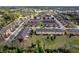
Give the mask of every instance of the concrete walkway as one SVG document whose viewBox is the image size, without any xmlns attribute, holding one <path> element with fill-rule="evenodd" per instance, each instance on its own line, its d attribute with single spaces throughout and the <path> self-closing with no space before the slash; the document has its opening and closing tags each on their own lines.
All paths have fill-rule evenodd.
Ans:
<svg viewBox="0 0 79 59">
<path fill-rule="evenodd" d="M 53 16 L 55 21 L 56 21 L 57 25 L 58 23 L 59 25 L 62 29 L 66 29 L 65 28 L 60 22 L 61 21 L 59 21 Z"/>
</svg>

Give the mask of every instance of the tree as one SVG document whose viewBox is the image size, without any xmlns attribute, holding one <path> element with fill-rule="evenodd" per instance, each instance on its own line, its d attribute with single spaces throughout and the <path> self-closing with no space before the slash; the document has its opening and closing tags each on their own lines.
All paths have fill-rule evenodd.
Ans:
<svg viewBox="0 0 79 59">
<path fill-rule="evenodd" d="M 72 34 L 70 34 L 69 37 L 70 38 L 74 35 Z"/>
<path fill-rule="evenodd" d="M 42 47 L 40 45 L 40 41 L 38 39 L 36 42 L 37 47 L 36 50 L 37 48 L 36 52 L 41 53 L 45 52 L 44 51 Z"/>
<path fill-rule="evenodd" d="M 45 27 L 45 24 L 42 22 L 40 22 L 40 27 L 43 28 Z"/>
<path fill-rule="evenodd" d="M 51 35 L 50 39 L 53 40 L 53 37 Z"/>
<path fill-rule="evenodd" d="M 54 35 L 54 39 L 56 39 L 56 35 L 54 33 L 53 37 Z"/>
<path fill-rule="evenodd" d="M 47 39 L 51 38 L 49 37 L 51 36 L 47 35 Z"/>
<path fill-rule="evenodd" d="M 29 15 L 30 19 L 33 15 L 34 18 L 36 12 L 35 11 L 34 9 L 30 8 L 29 7 L 26 11 L 26 14 Z"/>
</svg>

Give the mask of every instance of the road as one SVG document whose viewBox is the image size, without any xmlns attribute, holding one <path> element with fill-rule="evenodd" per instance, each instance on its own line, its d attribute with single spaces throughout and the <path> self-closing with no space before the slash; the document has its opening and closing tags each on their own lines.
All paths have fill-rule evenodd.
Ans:
<svg viewBox="0 0 79 59">
<path fill-rule="evenodd" d="M 10 46 L 11 42 L 16 39 L 13 39 L 16 37 L 23 28 L 24 26 L 23 27 L 24 22 L 22 22 L 19 26 L 9 37 L 5 39 L 5 44 L 9 46 Z"/>
<path fill-rule="evenodd" d="M 23 28 L 22 24 L 24 23 L 22 23 L 10 36 L 6 39 L 5 40 L 5 44 L 9 46 L 10 46 L 11 41 L 16 40 L 14 38 L 17 36 L 22 29 Z"/>
</svg>

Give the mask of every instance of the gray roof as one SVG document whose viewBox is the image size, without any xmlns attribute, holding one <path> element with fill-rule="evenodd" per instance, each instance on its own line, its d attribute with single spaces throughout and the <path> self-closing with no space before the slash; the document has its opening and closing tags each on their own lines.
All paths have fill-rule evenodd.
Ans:
<svg viewBox="0 0 79 59">
<path fill-rule="evenodd" d="M 36 29 L 36 32 L 64 32 L 64 30 L 62 29 Z"/>
<path fill-rule="evenodd" d="M 65 29 L 69 32 L 74 32 L 79 33 L 79 29 Z"/>
<path fill-rule="evenodd" d="M 20 37 L 24 38 L 27 34 L 28 36 L 31 31 L 31 28 L 25 28 L 21 30 L 21 31 L 17 36 L 17 38 L 22 38 Z"/>
</svg>

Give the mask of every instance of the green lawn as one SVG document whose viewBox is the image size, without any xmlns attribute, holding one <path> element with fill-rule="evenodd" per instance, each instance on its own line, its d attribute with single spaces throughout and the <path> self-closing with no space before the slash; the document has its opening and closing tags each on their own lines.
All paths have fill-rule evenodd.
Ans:
<svg viewBox="0 0 79 59">
<path fill-rule="evenodd" d="M 4 47 L 2 43 L 0 43 L 0 52 L 13 52 L 14 53 L 16 52 L 17 53 L 17 52 L 30 52 L 31 53 L 31 52 L 36 52 L 37 54 L 38 50 L 41 50 L 41 52 L 47 52 L 45 51 L 47 48 L 49 51 L 50 52 L 54 50 L 55 51 L 59 52 L 59 51 L 57 51 L 60 48 L 69 50 L 70 52 L 75 52 L 76 53 L 76 52 L 79 52 L 79 48 L 76 47 L 74 46 L 79 46 L 79 36 L 73 36 L 70 38 L 68 36 L 56 36 L 56 39 L 54 39 L 52 40 L 50 39 L 50 35 L 49 38 L 47 39 L 48 35 L 46 35 L 44 36 L 44 35 L 32 35 L 32 37 L 31 36 L 29 40 L 31 40 L 31 42 L 36 45 L 35 47 L 31 46 L 25 48 L 24 47 L 22 47 L 19 45 L 19 47 L 13 49 L 4 48 Z M 39 43 L 40 46 L 39 47 L 37 47 L 39 45 L 37 44 L 38 39 L 40 43 Z M 26 42 L 24 43 L 27 43 L 27 46 L 29 44 L 29 41 Z M 24 46 L 26 46 L 25 44 Z M 32 45 L 32 44 L 30 43 Z M 16 43 L 17 43 L 17 42 Z M 27 42 L 28 42 L 28 43 Z M 21 48 L 20 47 L 21 47 Z M 41 47 L 41 48 L 40 48 Z M 5 50 L 6 49 L 6 50 Z"/>
<path fill-rule="evenodd" d="M 40 36 L 33 35 L 32 38 L 31 38 L 33 43 L 36 44 L 36 41 L 39 40 L 40 41 L 40 45 L 42 48 L 44 44 L 45 45 L 45 49 L 57 49 L 63 47 L 61 48 L 65 47 L 65 48 L 70 50 L 72 52 L 77 52 L 75 51 L 79 52 L 79 49 L 77 48 L 70 47 L 72 44 L 72 46 L 75 45 L 79 45 L 79 37 L 78 36 L 74 36 L 70 38 L 67 37 L 69 36 L 57 36 L 56 39 L 52 40 L 49 39 L 51 38 L 47 39 L 47 36 L 39 35 Z"/>
</svg>

